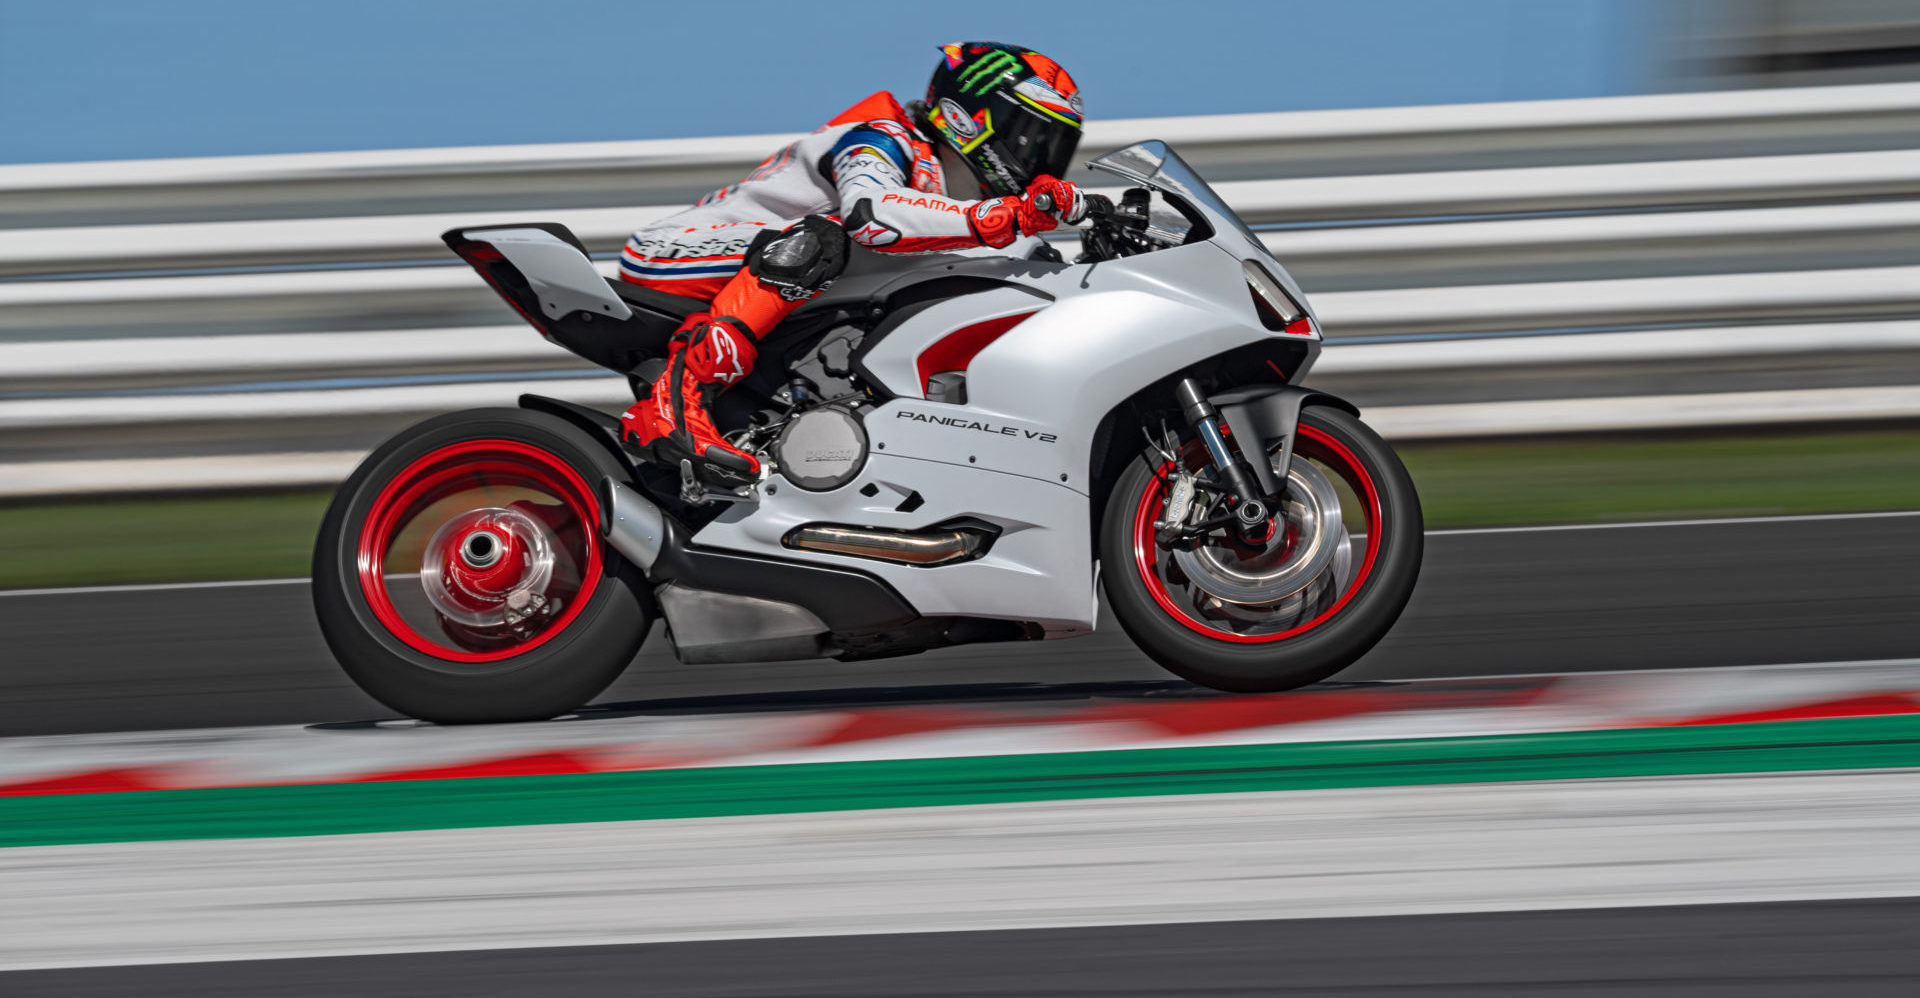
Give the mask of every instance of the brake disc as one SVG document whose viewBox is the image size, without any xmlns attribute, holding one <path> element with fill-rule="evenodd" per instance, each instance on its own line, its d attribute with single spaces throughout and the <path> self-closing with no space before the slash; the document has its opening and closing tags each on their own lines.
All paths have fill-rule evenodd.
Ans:
<svg viewBox="0 0 1920 998">
<path fill-rule="evenodd" d="M 1309 596 L 1308 590 L 1329 581 L 1337 593 L 1350 566 L 1350 539 L 1342 518 L 1339 496 L 1327 474 L 1305 461 L 1295 460 L 1289 469 L 1287 493 L 1276 514 L 1276 528 L 1266 543 L 1258 548 L 1219 532 L 1171 551 L 1175 562 L 1195 587 L 1223 604 L 1267 608 L 1293 598 Z"/>
</svg>

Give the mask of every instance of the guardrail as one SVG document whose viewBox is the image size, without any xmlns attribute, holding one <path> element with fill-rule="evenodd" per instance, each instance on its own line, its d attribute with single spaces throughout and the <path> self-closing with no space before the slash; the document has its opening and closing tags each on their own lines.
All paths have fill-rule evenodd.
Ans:
<svg viewBox="0 0 1920 998">
<path fill-rule="evenodd" d="M 1314 377 L 1356 394 L 1378 426 L 1403 438 L 1920 417 L 1920 266 L 1920 83 L 1567 101 L 1116 121 L 1089 128 L 1089 154 L 1151 136 L 1169 140 L 1210 177 L 1314 296 L 1331 344 Z M 337 479 L 354 456 L 398 423 L 435 410 L 504 402 L 533 389 L 612 407 L 626 400 L 625 386 L 520 327 L 468 269 L 449 262 L 437 234 L 456 225 L 546 218 L 569 225 L 598 254 L 612 253 L 630 230 L 740 173 L 792 135 L 710 139 L 0 167 L 0 497 L 106 490 L 310 484 Z"/>
</svg>

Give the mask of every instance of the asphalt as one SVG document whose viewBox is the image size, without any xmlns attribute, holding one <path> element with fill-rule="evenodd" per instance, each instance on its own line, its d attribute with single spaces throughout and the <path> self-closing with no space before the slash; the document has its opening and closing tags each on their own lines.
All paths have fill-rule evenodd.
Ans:
<svg viewBox="0 0 1920 998">
<path fill-rule="evenodd" d="M 1617 527 L 1431 534 L 1422 579 L 1407 612 L 1385 641 L 1338 680 L 1381 681 L 1429 677 L 1903 658 L 1920 654 L 1920 515 L 1841 518 L 1794 518 Z M 0 736 L 357 720 L 391 715 L 345 680 L 319 637 L 304 584 L 0 594 Z M 1133 648 L 1118 627 L 1106 622 L 1090 637 L 1039 645 L 985 645 L 860 664 L 814 662 L 688 667 L 675 662 L 657 635 L 601 703 L 707 698 L 716 709 L 916 700 L 999 699 L 1049 695 L 1059 686 L 1112 695 L 1163 688 L 1168 676 Z"/>
<path fill-rule="evenodd" d="M 1920 899 L 1892 899 L 1169 924 L 1111 927 L 717 941 L 73 969 L 0 974 L 0 991 L 17 998 L 164 996 L 467 996 L 546 998 L 551 995 L 646 994 L 654 998 L 775 995 L 883 998 L 1055 995 L 1197 996 L 1337 995 L 1343 998 L 1530 996 L 1741 996 L 1747 998 L 1909 996 L 1920 992 Z"/>
</svg>

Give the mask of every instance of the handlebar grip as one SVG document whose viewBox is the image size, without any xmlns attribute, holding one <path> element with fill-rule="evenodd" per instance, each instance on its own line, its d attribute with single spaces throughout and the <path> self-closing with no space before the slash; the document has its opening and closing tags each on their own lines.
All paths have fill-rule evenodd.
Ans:
<svg viewBox="0 0 1920 998">
<path fill-rule="evenodd" d="M 1086 202 L 1087 214 L 1091 217 L 1101 218 L 1110 217 L 1115 214 L 1114 202 L 1109 198 L 1101 194 L 1085 193 L 1084 197 Z"/>
</svg>

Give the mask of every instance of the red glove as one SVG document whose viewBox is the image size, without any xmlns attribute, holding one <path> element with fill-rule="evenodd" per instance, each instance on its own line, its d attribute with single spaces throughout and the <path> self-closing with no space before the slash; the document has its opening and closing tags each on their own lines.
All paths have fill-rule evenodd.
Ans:
<svg viewBox="0 0 1920 998">
<path fill-rule="evenodd" d="M 1055 227 L 1055 222 L 1075 226 L 1087 216 L 1087 201 L 1077 185 L 1042 174 L 1030 184 L 1022 201 L 1027 210 L 1047 216 L 1044 226 L 1033 231 L 1048 231 Z M 1047 207 L 1042 208 L 1038 205 L 1043 199 Z"/>
<path fill-rule="evenodd" d="M 1029 236 L 1054 230 L 1060 223 L 1075 225 L 1086 217 L 1087 202 L 1077 185 L 1043 175 L 1034 181 L 1025 195 L 989 199 L 978 202 L 968 213 L 968 220 L 976 238 L 985 246 L 1006 247 L 1018 236 Z"/>
</svg>

